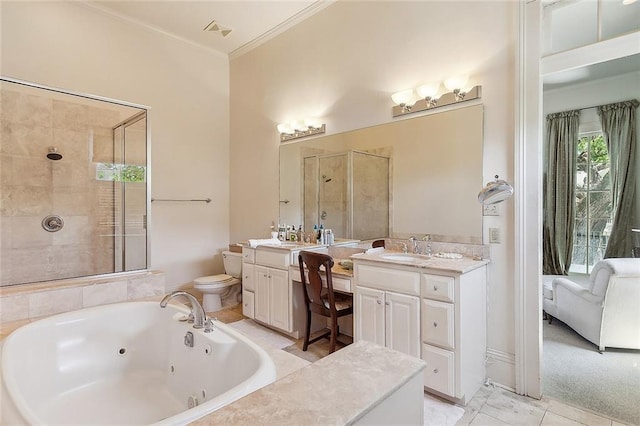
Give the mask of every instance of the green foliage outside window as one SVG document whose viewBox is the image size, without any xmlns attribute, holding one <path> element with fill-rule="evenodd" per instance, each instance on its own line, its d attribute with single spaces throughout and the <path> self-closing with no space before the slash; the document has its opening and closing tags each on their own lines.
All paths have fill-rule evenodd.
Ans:
<svg viewBox="0 0 640 426">
<path fill-rule="evenodd" d="M 127 164 L 107 163 L 98 163 L 96 170 L 96 179 L 104 181 L 127 182 L 145 182 L 145 173 L 146 169 L 144 166 Z"/>
</svg>

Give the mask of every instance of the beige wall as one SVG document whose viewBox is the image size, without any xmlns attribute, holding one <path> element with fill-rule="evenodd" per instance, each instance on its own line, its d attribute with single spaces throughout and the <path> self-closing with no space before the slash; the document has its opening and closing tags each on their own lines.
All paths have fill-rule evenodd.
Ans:
<svg viewBox="0 0 640 426">
<path fill-rule="evenodd" d="M 393 92 L 461 73 L 470 74 L 470 85 L 480 84 L 483 88 L 482 102 L 485 109 L 484 130 L 483 172 L 485 183 L 496 174 L 513 182 L 515 36 L 517 32 L 517 2 L 343 2 L 339 1 L 252 51 L 231 60 L 230 68 L 231 114 L 231 206 L 230 234 L 232 240 L 266 237 L 272 221 L 278 221 L 278 155 L 279 139 L 275 124 L 307 116 L 322 117 L 330 134 L 392 121 L 390 96 Z M 514 347 L 513 268 L 514 238 L 513 199 L 500 205 L 500 216 L 484 218 L 483 229 L 485 237 L 490 226 L 500 228 L 503 244 L 492 245 L 492 262 L 489 269 L 488 342 L 490 357 L 489 376 L 505 385 L 514 386 Z M 416 233 L 421 224 L 415 223 Z"/>
<path fill-rule="evenodd" d="M 228 200 L 229 160 L 228 112 L 229 90 L 227 57 L 131 24 L 77 3 L 55 2 L 3 2 L 1 6 L 1 54 L 0 73 L 5 76 L 74 91 L 93 94 L 149 106 L 152 145 L 151 162 L 152 196 L 160 198 L 213 198 L 213 203 L 153 203 L 151 214 L 151 267 L 166 272 L 166 287 L 170 289 L 189 282 L 196 277 L 222 271 L 221 250 L 225 249 L 229 241 L 229 204 Z"/>
</svg>

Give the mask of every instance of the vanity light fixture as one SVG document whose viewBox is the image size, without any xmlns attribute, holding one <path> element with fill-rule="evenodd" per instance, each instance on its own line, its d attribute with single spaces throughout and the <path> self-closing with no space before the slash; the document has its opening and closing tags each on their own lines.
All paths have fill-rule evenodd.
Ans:
<svg viewBox="0 0 640 426">
<path fill-rule="evenodd" d="M 444 85 L 449 92 L 439 95 L 440 85 L 439 81 L 419 86 L 415 90 L 411 89 L 401 91 L 393 94 L 392 99 L 396 105 L 392 109 L 393 118 L 410 113 L 420 112 L 439 107 L 443 107 L 464 101 L 469 101 L 481 98 L 481 86 L 477 86 L 465 91 L 464 88 L 467 83 L 468 77 L 463 75 L 450 78 L 444 81 Z"/>
<path fill-rule="evenodd" d="M 326 125 L 316 118 L 307 118 L 303 120 L 295 120 L 290 122 L 278 124 L 277 127 L 280 137 L 281 142 L 313 135 L 322 134 L 326 132 Z"/>
</svg>

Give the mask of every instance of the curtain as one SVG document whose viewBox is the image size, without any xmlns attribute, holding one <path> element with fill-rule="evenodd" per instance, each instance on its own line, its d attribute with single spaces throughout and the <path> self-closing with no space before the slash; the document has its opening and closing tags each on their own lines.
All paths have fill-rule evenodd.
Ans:
<svg viewBox="0 0 640 426">
<path fill-rule="evenodd" d="M 639 104 L 637 100 L 623 102 L 596 107 L 600 118 L 603 134 L 608 151 L 611 165 L 610 174 L 611 178 L 613 223 L 611 233 L 605 253 L 604 258 L 619 257 L 631 257 L 632 249 L 631 232 L 633 216 L 633 207 L 637 182 L 636 159 L 637 147 L 635 111 Z"/>
<path fill-rule="evenodd" d="M 575 201 L 575 174 L 577 143 L 579 136 L 579 110 L 548 114 L 546 120 L 547 124 L 546 141 L 546 156 L 547 160 L 543 180 L 543 274 L 558 275 L 567 275 L 570 267 L 572 255 Z"/>
</svg>

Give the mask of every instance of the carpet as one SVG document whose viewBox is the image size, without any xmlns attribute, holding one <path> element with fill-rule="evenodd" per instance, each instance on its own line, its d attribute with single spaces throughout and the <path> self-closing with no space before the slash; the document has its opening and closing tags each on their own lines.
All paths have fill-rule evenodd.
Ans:
<svg viewBox="0 0 640 426">
<path fill-rule="evenodd" d="M 253 320 L 247 319 L 242 320 L 226 324 L 228 325 L 251 339 L 259 339 L 273 347 L 280 349 L 284 348 L 293 344 L 296 340 L 289 338 L 256 323 Z"/>
<path fill-rule="evenodd" d="M 596 346 L 583 338 L 561 321 L 554 319 L 550 325 L 546 320 L 543 324 L 543 336 L 544 340 L 543 351 L 542 388 L 543 394 L 569 404 L 591 410 L 636 425 L 640 425 L 640 351 L 623 349 L 607 348 L 603 354 L 599 353 Z"/>
</svg>

